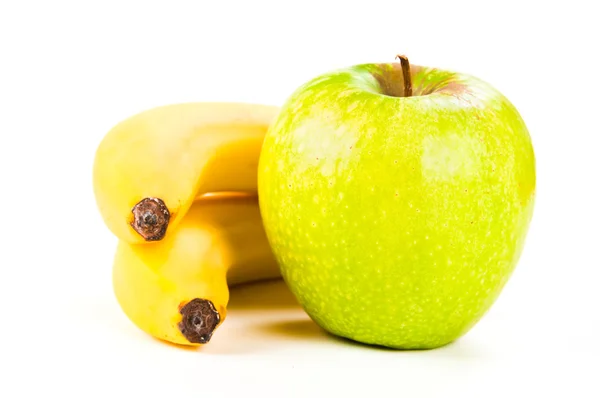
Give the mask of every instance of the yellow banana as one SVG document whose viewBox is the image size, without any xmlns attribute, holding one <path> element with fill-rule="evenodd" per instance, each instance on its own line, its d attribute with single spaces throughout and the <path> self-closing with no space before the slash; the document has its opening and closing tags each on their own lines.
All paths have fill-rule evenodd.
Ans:
<svg viewBox="0 0 600 398">
<path fill-rule="evenodd" d="M 131 244 L 119 241 L 113 264 L 113 287 L 118 302 L 128 318 L 142 330 L 157 338 L 181 345 L 196 345 L 208 343 L 215 329 L 224 321 L 229 297 L 229 286 L 245 282 L 281 277 L 280 273 L 264 231 L 257 198 L 253 195 L 214 195 L 194 202 L 189 211 L 165 239 L 149 244 Z"/>
<path fill-rule="evenodd" d="M 94 193 L 100 213 L 106 225 L 118 239 L 130 243 L 138 243 L 161 240 L 165 235 L 168 227 L 172 228 L 180 221 L 195 199 L 206 193 L 230 191 L 235 192 L 257 192 L 257 166 L 264 135 L 279 110 L 277 106 L 237 103 L 183 103 L 154 108 L 130 117 L 113 127 L 102 140 L 96 151 L 93 169 L 93 181 Z"/>
</svg>

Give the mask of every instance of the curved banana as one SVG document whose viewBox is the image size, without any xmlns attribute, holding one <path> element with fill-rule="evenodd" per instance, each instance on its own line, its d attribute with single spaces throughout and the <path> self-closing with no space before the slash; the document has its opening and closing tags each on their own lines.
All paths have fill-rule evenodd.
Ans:
<svg viewBox="0 0 600 398">
<path fill-rule="evenodd" d="M 228 191 L 257 193 L 257 166 L 263 139 L 270 124 L 280 109 L 275 106 L 238 103 L 182 103 L 154 108 L 130 117 L 113 127 L 102 140 L 96 151 L 93 168 L 93 181 L 94 193 L 100 213 L 107 227 L 121 240 L 131 243 L 161 240 L 165 235 L 168 227 L 174 227 L 181 219 L 196 198 L 206 193 Z"/>
<path fill-rule="evenodd" d="M 229 297 L 228 286 L 240 283 L 280 277 L 280 272 L 266 238 L 256 196 L 244 195 L 225 196 L 215 195 L 194 202 L 189 211 L 175 229 L 162 241 L 149 244 L 133 245 L 119 241 L 113 265 L 113 287 L 118 302 L 129 319 L 144 331 L 157 338 L 181 345 L 196 345 L 208 343 L 215 329 L 224 321 Z"/>
</svg>

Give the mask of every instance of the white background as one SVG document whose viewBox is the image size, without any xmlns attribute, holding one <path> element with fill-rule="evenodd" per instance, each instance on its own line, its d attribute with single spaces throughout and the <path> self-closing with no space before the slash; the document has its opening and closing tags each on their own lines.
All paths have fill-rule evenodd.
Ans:
<svg viewBox="0 0 600 398">
<path fill-rule="evenodd" d="M 194 2 L 2 1 L 0 7 L 0 365 L 0 397 L 13 397 L 55 394 L 63 397 L 180 396 L 339 396 L 357 393 L 379 396 L 545 396 L 550 393 L 575 397 L 600 397 L 600 254 L 600 160 L 598 155 L 600 99 L 598 41 L 600 34 L 593 1 L 398 1 L 332 2 L 198 1 Z M 538 186 L 535 213 L 522 259 L 498 301 L 479 324 L 455 344 L 428 352 L 401 352 L 364 347 L 329 337 L 312 324 L 281 285 L 253 287 L 234 292 L 228 320 L 203 350 L 185 350 L 158 342 L 139 331 L 125 318 L 112 295 L 110 272 L 115 241 L 98 216 L 92 192 L 91 169 L 94 152 L 103 135 L 117 122 L 147 108 L 174 102 L 231 100 L 280 104 L 301 82 L 330 69 L 365 62 L 393 61 L 396 53 L 406 53 L 414 64 L 453 69 L 477 75 L 497 87 L 518 107 L 530 130 L 537 158 Z"/>
</svg>

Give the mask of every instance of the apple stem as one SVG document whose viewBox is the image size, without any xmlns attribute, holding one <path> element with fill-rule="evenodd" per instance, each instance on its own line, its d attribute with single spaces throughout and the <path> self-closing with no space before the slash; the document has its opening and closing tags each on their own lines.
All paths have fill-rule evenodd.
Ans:
<svg viewBox="0 0 600 398">
<path fill-rule="evenodd" d="M 397 55 L 395 58 L 400 60 L 403 75 L 404 85 L 404 97 L 408 97 L 412 96 L 412 85 L 410 69 L 410 65 L 407 56 L 403 55 Z"/>
</svg>

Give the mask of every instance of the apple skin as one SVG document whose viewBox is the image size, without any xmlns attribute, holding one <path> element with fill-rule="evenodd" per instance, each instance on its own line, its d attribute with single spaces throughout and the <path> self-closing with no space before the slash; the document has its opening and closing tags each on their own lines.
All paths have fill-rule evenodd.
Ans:
<svg viewBox="0 0 600 398">
<path fill-rule="evenodd" d="M 534 150 L 525 124 L 515 107 L 497 89 L 470 75 L 412 65 L 413 97 L 402 97 L 403 79 L 398 63 L 358 65 L 326 73 L 302 85 L 287 99 L 265 139 L 259 163 L 258 180 L 260 206 L 266 233 L 287 285 L 309 316 L 329 333 L 364 343 L 402 349 L 429 349 L 446 345 L 468 332 L 495 302 L 511 275 L 521 255 L 533 213 L 536 181 Z"/>
</svg>

